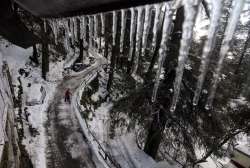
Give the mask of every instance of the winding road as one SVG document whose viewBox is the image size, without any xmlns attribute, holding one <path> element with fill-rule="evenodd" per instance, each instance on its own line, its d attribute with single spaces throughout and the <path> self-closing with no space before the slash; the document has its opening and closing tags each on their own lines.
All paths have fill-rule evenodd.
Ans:
<svg viewBox="0 0 250 168">
<path fill-rule="evenodd" d="M 68 87 L 74 95 L 77 89 L 87 76 L 97 71 L 101 64 L 105 64 L 104 59 L 98 57 L 93 65 L 89 67 L 77 76 L 71 77 L 67 77 L 57 86 L 53 101 L 49 104 L 47 116 L 48 119 L 45 125 L 47 134 L 47 147 L 46 151 L 47 167 L 50 168 L 102 168 L 101 164 L 97 157 L 91 150 L 85 137 L 80 128 L 80 125 L 70 104 L 64 102 L 64 92 Z"/>
</svg>

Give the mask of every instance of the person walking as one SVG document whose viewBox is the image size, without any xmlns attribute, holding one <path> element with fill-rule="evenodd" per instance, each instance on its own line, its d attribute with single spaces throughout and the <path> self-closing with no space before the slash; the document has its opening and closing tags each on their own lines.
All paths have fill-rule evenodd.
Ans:
<svg viewBox="0 0 250 168">
<path fill-rule="evenodd" d="M 65 100 L 64 98 L 65 102 L 66 102 L 70 103 L 71 99 L 72 92 L 71 94 L 70 89 L 67 89 L 65 93 Z"/>
</svg>

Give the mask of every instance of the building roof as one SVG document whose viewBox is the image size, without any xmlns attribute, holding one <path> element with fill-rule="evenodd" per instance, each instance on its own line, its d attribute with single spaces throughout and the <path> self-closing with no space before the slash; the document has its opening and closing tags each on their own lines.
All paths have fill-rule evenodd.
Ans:
<svg viewBox="0 0 250 168">
<path fill-rule="evenodd" d="M 141 5 L 150 4 L 159 2 L 163 2 L 165 0 L 13 0 L 26 10 L 37 16 L 42 17 L 59 17 L 72 16 L 86 14 L 92 14 L 109 11 L 125 8 L 133 7 Z"/>
<path fill-rule="evenodd" d="M 246 144 L 242 145 L 239 145 L 234 149 L 241 153 L 245 155 L 250 158 L 250 146 Z"/>
</svg>

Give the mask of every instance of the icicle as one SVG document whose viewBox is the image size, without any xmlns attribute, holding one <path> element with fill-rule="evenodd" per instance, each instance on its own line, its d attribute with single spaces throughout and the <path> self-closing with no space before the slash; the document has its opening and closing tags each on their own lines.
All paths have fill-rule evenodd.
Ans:
<svg viewBox="0 0 250 168">
<path fill-rule="evenodd" d="M 151 7 L 150 5 L 146 5 L 145 10 L 145 17 L 144 28 L 143 33 L 142 48 L 142 56 L 146 55 L 145 54 L 145 50 L 147 47 L 147 42 L 150 28 L 151 18 Z"/>
<path fill-rule="evenodd" d="M 162 5 L 158 4 L 153 6 L 155 6 L 155 16 L 154 20 L 153 33 L 152 45 L 153 49 L 155 49 L 157 36 L 157 28 L 158 30 L 160 20 L 161 6 Z"/>
<path fill-rule="evenodd" d="M 171 112 L 175 111 L 179 96 L 180 89 L 183 75 L 184 68 L 186 61 L 187 60 L 190 47 L 192 38 L 193 30 L 194 25 L 196 17 L 198 11 L 198 7 L 200 2 L 200 0 L 183 0 L 184 5 L 185 17 L 183 25 L 183 32 L 182 36 L 180 49 L 179 51 L 178 66 L 176 69 L 176 76 L 174 84 L 174 93 L 172 102 L 170 110 Z"/>
<path fill-rule="evenodd" d="M 101 45 L 100 43 L 103 53 L 104 56 L 104 52 L 105 40 L 105 15 L 103 12 L 101 15 L 101 27 L 102 25 L 101 30 Z"/>
<path fill-rule="evenodd" d="M 207 72 L 208 67 L 210 60 L 211 53 L 213 50 L 215 46 L 215 41 L 221 15 L 222 5 L 222 0 L 213 0 L 212 3 L 212 13 L 210 26 L 207 39 L 204 46 L 201 61 L 201 65 L 199 69 L 200 73 L 199 77 L 198 78 L 197 86 L 193 100 L 193 105 L 197 105 L 199 100 L 200 95 L 202 88 Z"/>
<path fill-rule="evenodd" d="M 43 27 L 44 25 L 44 31 L 47 32 L 47 26 L 46 19 L 42 20 L 44 21 L 43 25 L 44 23 Z"/>
<path fill-rule="evenodd" d="M 70 36 L 70 32 L 68 24 L 68 20 L 66 20 L 63 22 L 63 26 L 65 30 L 64 46 L 66 49 L 68 52 L 70 50 L 69 41 Z"/>
<path fill-rule="evenodd" d="M 53 33 L 54 37 L 54 41 L 57 46 L 58 41 L 57 40 L 58 31 L 57 33 L 57 21 L 56 20 L 52 20 L 49 22 L 52 28 Z"/>
<path fill-rule="evenodd" d="M 58 33 L 59 29 L 59 22 L 57 21 L 55 21 L 55 43 L 57 46 L 58 42 L 58 35 L 59 31 Z"/>
<path fill-rule="evenodd" d="M 76 38 L 75 33 L 75 19 L 73 18 L 71 18 L 71 22 L 72 26 L 71 24 L 72 28 L 71 30 L 72 36 L 73 42 L 74 42 Z"/>
<path fill-rule="evenodd" d="M 82 24 L 81 22 L 82 26 L 82 30 L 81 28 L 82 36 L 82 38 L 85 43 L 86 41 L 86 26 L 87 22 L 86 24 L 86 18 L 84 17 L 82 17 Z"/>
<path fill-rule="evenodd" d="M 124 37 L 125 37 L 126 23 L 126 12 L 123 8 L 123 10 L 121 10 L 121 30 L 120 45 L 120 53 L 123 53 Z"/>
<path fill-rule="evenodd" d="M 222 44 L 222 46 L 220 50 L 219 59 L 216 69 L 213 75 L 213 84 L 212 84 L 206 105 L 206 109 L 210 109 L 213 103 L 214 98 L 217 87 L 221 73 L 221 72 L 223 65 L 224 59 L 229 49 L 231 40 L 232 40 L 234 33 L 236 29 L 237 23 L 239 20 L 240 15 L 243 8 L 243 7 L 245 0 L 235 0 L 235 5 L 231 14 L 230 15 L 230 19 L 226 28 L 223 41 Z"/>
<path fill-rule="evenodd" d="M 103 37 L 105 33 L 105 14 L 103 12 L 101 15 L 101 20 L 102 28 L 101 31 Z"/>
<path fill-rule="evenodd" d="M 82 18 L 78 18 L 79 20 L 79 29 L 80 27 L 79 34 L 79 38 L 82 39 L 83 37 L 83 22 Z"/>
<path fill-rule="evenodd" d="M 73 18 L 73 32 L 75 41 L 79 40 L 78 39 L 78 35 L 77 26 L 77 18 Z"/>
<path fill-rule="evenodd" d="M 133 52 L 134 48 L 134 40 L 135 32 L 136 24 L 135 13 L 135 9 L 133 8 L 130 9 L 131 14 L 131 18 L 130 29 L 130 49 L 129 54 L 128 61 L 131 61 L 132 59 Z"/>
<path fill-rule="evenodd" d="M 160 76 L 165 59 L 167 55 L 167 44 L 169 39 L 169 35 L 171 30 L 172 17 L 175 10 L 175 7 L 174 7 L 171 9 L 169 9 L 169 7 L 167 3 L 166 4 L 166 9 L 163 26 L 162 38 L 159 51 L 158 66 L 158 68 L 155 81 L 152 97 L 152 102 L 155 102 L 159 86 L 160 82 Z"/>
<path fill-rule="evenodd" d="M 113 11 L 113 25 L 112 29 L 113 33 L 112 37 L 113 37 L 112 45 L 114 46 L 116 44 L 116 40 L 117 28 L 117 12 L 115 11 Z"/>
<path fill-rule="evenodd" d="M 97 15 L 94 15 L 94 37 L 96 41 L 98 37 L 98 20 Z"/>
<path fill-rule="evenodd" d="M 101 40 L 100 37 L 101 39 L 99 28 L 99 24 L 98 15 L 95 15 L 95 40 L 97 44 L 97 51 L 99 52 L 101 48 L 101 45 L 100 40 Z"/>
<path fill-rule="evenodd" d="M 73 25 L 73 20 L 71 17 L 69 20 L 69 33 L 70 31 L 69 35 L 72 40 L 73 42 L 74 40 L 74 34 L 73 30 L 74 32 Z"/>
<path fill-rule="evenodd" d="M 138 67 L 139 62 L 139 58 L 141 46 L 142 37 L 143 23 L 142 15 L 143 7 L 138 7 L 137 9 L 138 13 L 137 20 L 137 25 L 136 40 L 136 48 L 135 55 L 134 66 L 132 74 L 136 74 Z"/>
<path fill-rule="evenodd" d="M 91 16 L 89 16 L 89 43 L 92 48 L 93 46 L 93 20 Z"/>
</svg>

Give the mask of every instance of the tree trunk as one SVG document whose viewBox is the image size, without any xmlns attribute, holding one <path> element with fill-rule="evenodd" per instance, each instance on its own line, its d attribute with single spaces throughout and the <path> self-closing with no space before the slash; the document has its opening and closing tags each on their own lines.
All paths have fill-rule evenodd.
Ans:
<svg viewBox="0 0 250 168">
<path fill-rule="evenodd" d="M 33 55 L 34 56 L 30 57 L 30 60 L 36 64 L 37 67 L 39 64 L 38 58 L 38 54 L 36 45 L 33 45 Z"/>
<path fill-rule="evenodd" d="M 144 152 L 148 154 L 150 156 L 155 159 L 157 155 L 158 150 L 161 142 L 164 129 L 164 128 L 166 124 L 166 118 L 164 114 L 164 111 L 160 110 L 159 114 L 155 114 L 154 118 L 151 124 L 151 126 L 149 130 L 146 142 L 144 148 Z"/>
<path fill-rule="evenodd" d="M 83 60 L 83 52 L 84 48 L 83 43 L 83 39 L 79 39 L 79 55 L 78 62 L 81 62 L 82 64 Z"/>
<path fill-rule="evenodd" d="M 49 70 L 49 52 L 48 45 L 47 30 L 44 29 L 47 28 L 46 23 L 45 21 L 44 25 L 41 26 L 43 40 L 42 38 L 42 78 L 46 80 L 46 75 Z"/>
<path fill-rule="evenodd" d="M 176 19 L 174 22 L 174 28 L 171 36 L 170 47 L 170 48 L 167 59 L 166 58 L 165 65 L 166 70 L 165 77 L 165 81 L 167 81 L 169 87 L 171 87 L 171 83 L 174 81 L 175 75 L 175 71 L 173 70 L 176 64 L 175 64 L 173 60 L 177 60 L 179 53 L 180 44 L 182 28 L 182 25 L 184 21 L 184 10 L 183 8 L 179 8 L 176 15 Z M 148 135 L 146 141 L 144 149 L 145 152 L 153 158 L 155 158 L 157 154 L 162 138 L 162 136 L 166 123 L 166 117 L 164 114 L 163 110 L 160 110 L 159 115 L 160 116 L 154 116 L 154 118 L 148 131 Z M 172 65 L 170 68 L 170 64 Z M 171 64 L 170 62 L 171 59 Z"/>
<path fill-rule="evenodd" d="M 184 9 L 183 7 L 178 9 L 176 14 L 176 18 L 174 22 L 174 25 L 172 34 L 170 39 L 171 39 L 169 44 L 169 49 L 164 65 L 166 74 L 177 66 L 178 54 L 179 56 L 180 43 L 182 36 L 182 27 L 184 20 Z"/>
</svg>

